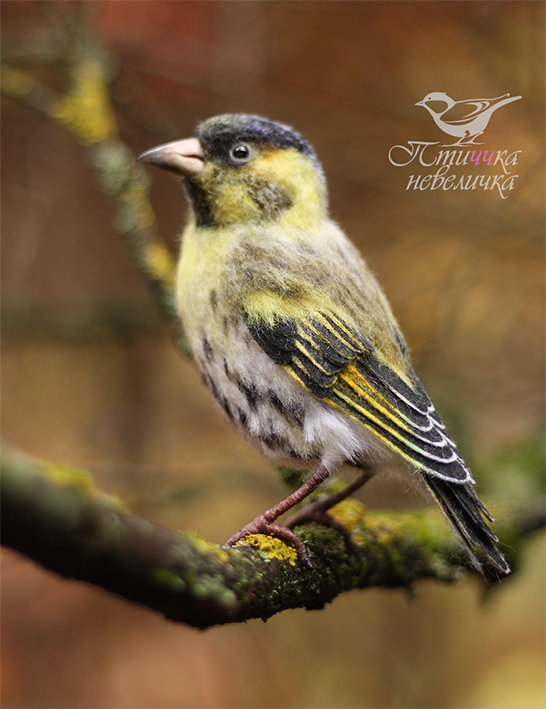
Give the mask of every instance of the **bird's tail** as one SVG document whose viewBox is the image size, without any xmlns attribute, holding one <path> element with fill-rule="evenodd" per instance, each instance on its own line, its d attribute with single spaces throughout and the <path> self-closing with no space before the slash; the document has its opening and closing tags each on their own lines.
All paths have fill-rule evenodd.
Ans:
<svg viewBox="0 0 546 709">
<path fill-rule="evenodd" d="M 444 512 L 448 520 L 461 540 L 473 564 L 478 570 L 482 571 L 482 565 L 478 560 L 475 553 L 475 549 L 481 549 L 497 570 L 505 574 L 510 573 L 510 568 L 505 559 L 496 546 L 497 538 L 484 519 L 492 522 L 493 518 L 475 493 L 470 483 L 461 484 L 445 481 L 437 477 L 426 475 L 425 482 Z"/>
</svg>

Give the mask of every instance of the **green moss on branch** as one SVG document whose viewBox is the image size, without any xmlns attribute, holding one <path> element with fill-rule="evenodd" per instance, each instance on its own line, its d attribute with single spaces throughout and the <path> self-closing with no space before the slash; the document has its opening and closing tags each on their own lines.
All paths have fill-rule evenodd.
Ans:
<svg viewBox="0 0 546 709">
<path fill-rule="evenodd" d="M 353 550 L 335 530 L 311 522 L 297 529 L 308 547 L 315 569 L 304 569 L 284 543 L 258 536 L 233 548 L 217 546 L 193 534 L 184 534 L 155 524 L 129 511 L 121 501 L 98 490 L 88 472 L 42 462 L 12 450 L 4 450 L 2 458 L 2 542 L 63 577 L 85 581 L 162 613 L 168 618 L 201 628 L 253 618 L 266 618 L 288 608 L 319 609 L 345 590 L 380 586 L 410 589 L 418 579 L 433 578 L 442 582 L 454 582 L 465 573 L 457 561 L 455 541 L 436 510 L 405 514 L 366 511 L 357 501 L 349 500 L 333 509 L 337 518 L 349 531 Z M 505 527 L 513 540 L 518 526 Z"/>
</svg>

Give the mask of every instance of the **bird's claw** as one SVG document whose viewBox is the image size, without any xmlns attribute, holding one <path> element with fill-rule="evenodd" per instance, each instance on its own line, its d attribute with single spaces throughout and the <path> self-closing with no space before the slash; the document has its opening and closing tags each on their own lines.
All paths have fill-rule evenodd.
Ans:
<svg viewBox="0 0 546 709">
<path fill-rule="evenodd" d="M 260 515 L 231 537 L 226 543 L 229 546 L 233 546 L 238 542 L 250 535 L 261 534 L 278 538 L 294 546 L 300 562 L 309 569 L 313 568 L 309 553 L 302 539 L 290 529 L 288 527 L 274 524 L 268 521 L 265 515 Z"/>
</svg>

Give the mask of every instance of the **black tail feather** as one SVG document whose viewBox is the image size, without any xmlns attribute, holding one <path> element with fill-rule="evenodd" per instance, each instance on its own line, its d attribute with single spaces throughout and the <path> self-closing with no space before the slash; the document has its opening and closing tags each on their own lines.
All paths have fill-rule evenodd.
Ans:
<svg viewBox="0 0 546 709">
<path fill-rule="evenodd" d="M 458 484 L 427 475 L 424 480 L 461 540 L 474 566 L 482 572 L 482 565 L 476 557 L 475 549 L 481 549 L 496 569 L 504 574 L 508 574 L 511 570 L 504 557 L 496 547 L 497 538 L 485 521 L 484 516 L 489 522 L 494 520 L 483 504 L 478 498 L 470 484 Z"/>
</svg>

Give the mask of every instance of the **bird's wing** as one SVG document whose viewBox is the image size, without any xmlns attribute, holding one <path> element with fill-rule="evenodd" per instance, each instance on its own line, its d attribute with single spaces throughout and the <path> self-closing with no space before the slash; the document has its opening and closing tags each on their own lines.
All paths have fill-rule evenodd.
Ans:
<svg viewBox="0 0 546 709">
<path fill-rule="evenodd" d="M 448 437 L 431 401 L 408 364 L 408 382 L 382 360 L 367 337 L 341 318 L 331 313 L 317 312 L 304 321 L 288 318 L 276 320 L 274 324 L 246 317 L 246 323 L 254 339 L 274 362 L 284 367 L 287 372 L 306 389 L 325 403 L 343 412 L 375 433 L 388 446 L 424 472 L 446 481 L 461 483 L 473 481 L 454 444 Z"/>
<path fill-rule="evenodd" d="M 468 101 L 461 101 L 456 103 L 441 115 L 441 120 L 450 125 L 463 125 L 472 120 L 489 108 L 491 104 L 490 100 L 480 99 Z"/>
</svg>

